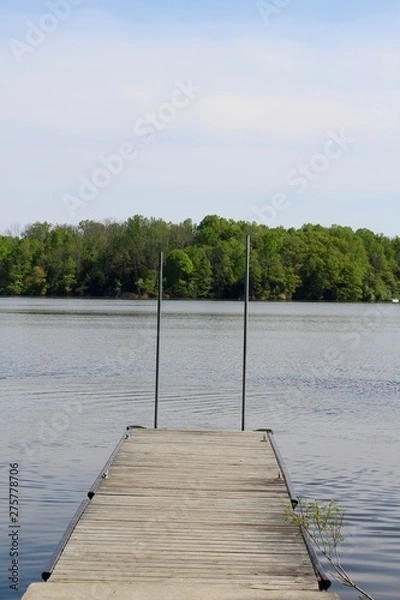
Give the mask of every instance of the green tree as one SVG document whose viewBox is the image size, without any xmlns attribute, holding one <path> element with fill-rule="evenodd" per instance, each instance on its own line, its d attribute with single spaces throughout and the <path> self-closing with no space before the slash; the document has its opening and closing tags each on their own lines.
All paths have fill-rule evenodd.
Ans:
<svg viewBox="0 0 400 600">
<path fill-rule="evenodd" d="M 10 275 L 12 263 L 12 252 L 13 246 L 16 242 L 15 239 L 10 236 L 0 236 L 0 295 L 6 295 L 10 281 Z"/>
<path fill-rule="evenodd" d="M 59 275 L 59 279 L 56 285 L 56 290 L 57 294 L 62 295 L 71 295 L 75 288 L 77 284 L 77 265 L 75 259 L 71 256 L 69 256 L 64 260 L 62 268 Z"/>
<path fill-rule="evenodd" d="M 136 287 L 139 295 L 143 297 L 153 297 L 157 294 L 158 284 L 158 272 L 155 270 L 149 270 L 146 279 L 140 278 L 136 283 Z"/>
<path fill-rule="evenodd" d="M 206 216 L 197 227 L 189 219 L 177 224 L 135 215 L 123 223 L 108 220 L 103 222 L 83 221 L 76 227 L 36 222 L 27 226 L 23 231 L 0 236 L 0 294 L 26 294 L 112 296 L 117 297 L 126 293 L 153 296 L 156 291 L 157 273 L 160 250 L 167 256 L 167 284 L 169 293 L 175 297 L 212 298 L 242 298 L 244 281 L 245 235 L 251 234 L 250 292 L 252 299 L 273 300 L 340 301 L 387 301 L 400 294 L 400 237 L 392 239 L 363 228 L 355 232 L 351 228 L 335 225 L 329 228 L 308 224 L 299 229 L 272 228 L 242 221 L 237 222 L 213 215 Z"/>
<path fill-rule="evenodd" d="M 185 249 L 185 251 L 192 263 L 193 267 L 190 277 L 190 285 L 189 287 L 191 295 L 196 298 L 206 298 L 209 296 L 213 277 L 211 263 L 203 247 L 192 246 Z"/>
<path fill-rule="evenodd" d="M 176 249 L 171 252 L 167 258 L 164 272 L 165 276 L 165 291 L 174 297 L 187 297 L 190 295 L 191 283 L 191 276 L 193 272 L 193 263 L 185 251 L 180 249 Z"/>
<path fill-rule="evenodd" d="M 12 245 L 11 251 L 8 255 L 7 276 L 8 280 L 5 291 L 7 295 L 21 295 L 25 289 L 25 282 L 26 278 L 32 269 L 32 258 L 29 240 L 23 239 L 14 239 Z"/>
<path fill-rule="evenodd" d="M 26 276 L 24 288 L 24 294 L 31 296 L 43 296 L 46 294 L 48 286 L 47 281 L 46 274 L 43 268 L 39 266 L 34 266 L 31 272 Z"/>
</svg>

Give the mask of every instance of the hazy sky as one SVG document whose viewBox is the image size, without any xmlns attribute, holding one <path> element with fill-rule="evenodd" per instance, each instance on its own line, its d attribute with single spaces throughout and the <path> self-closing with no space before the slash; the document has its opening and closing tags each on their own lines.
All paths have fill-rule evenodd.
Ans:
<svg viewBox="0 0 400 600">
<path fill-rule="evenodd" d="M 400 109 L 400 0 L 212 0 L 193 1 L 95 0 L 2 0 L 0 7 L 0 44 L 1 186 L 0 231 L 38 221 L 73 224 L 86 219 L 124 219 L 137 213 L 178 222 L 190 217 L 197 223 L 210 212 L 230 218 L 299 227 L 306 222 L 364 227 L 393 236 L 400 235 L 399 185 L 400 181 L 399 123 Z"/>
</svg>

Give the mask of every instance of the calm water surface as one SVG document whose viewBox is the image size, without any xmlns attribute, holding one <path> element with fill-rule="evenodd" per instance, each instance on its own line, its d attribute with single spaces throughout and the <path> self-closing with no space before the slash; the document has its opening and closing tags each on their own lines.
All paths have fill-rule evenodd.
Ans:
<svg viewBox="0 0 400 600">
<path fill-rule="evenodd" d="M 30 581 L 37 581 L 69 521 L 128 424 L 152 426 L 155 340 L 155 302 L 27 299 L 0 299 L 0 598 L 19 600 Z M 347 511 L 346 540 L 342 548 L 342 561 L 357 581 L 379 600 L 399 600 L 400 510 L 400 351 L 400 307 L 395 305 L 350 305 L 251 303 L 250 314 L 247 428 L 272 427 L 298 494 L 322 500 L 333 498 Z M 238 429 L 240 416 L 242 341 L 242 305 L 238 303 L 200 302 L 165 302 L 163 319 L 160 427 Z M 18 592 L 9 589 L 8 464 L 17 462 L 20 466 L 20 575 Z M 351 590 L 334 586 L 344 600 L 358 598 Z"/>
</svg>

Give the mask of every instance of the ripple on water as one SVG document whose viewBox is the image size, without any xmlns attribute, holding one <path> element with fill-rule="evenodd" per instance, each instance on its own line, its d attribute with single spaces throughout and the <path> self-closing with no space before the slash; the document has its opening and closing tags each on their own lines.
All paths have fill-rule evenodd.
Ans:
<svg viewBox="0 0 400 600">
<path fill-rule="evenodd" d="M 391 311 L 357 349 L 350 352 L 339 333 L 364 321 L 366 307 L 256 303 L 251 308 L 249 339 L 246 428 L 272 427 L 298 494 L 322 500 L 334 499 L 346 511 L 347 523 L 342 553 L 344 566 L 379 600 L 398 600 L 399 512 L 399 428 L 400 356 L 397 351 L 400 311 Z M 129 423 L 153 426 L 155 303 L 128 303 L 8 299 L 0 304 L 0 403 L 1 413 L 0 430 L 1 454 L 8 461 L 20 460 L 24 540 L 24 563 L 22 587 L 38 579 L 68 523 Z M 238 429 L 240 419 L 242 342 L 242 307 L 234 303 L 177 303 L 166 303 L 163 324 L 160 412 L 160 426 L 191 428 Z M 340 349 L 340 364 L 320 366 L 326 349 L 332 345 Z M 357 596 L 345 588 L 339 590 L 342 600 L 356 600 Z M 7 474 L 0 468 L 0 496 L 3 492 Z M 0 587 L 1 600 L 16 598 Z M 0 558 L 6 556 L 3 537 L 0 541 Z"/>
</svg>

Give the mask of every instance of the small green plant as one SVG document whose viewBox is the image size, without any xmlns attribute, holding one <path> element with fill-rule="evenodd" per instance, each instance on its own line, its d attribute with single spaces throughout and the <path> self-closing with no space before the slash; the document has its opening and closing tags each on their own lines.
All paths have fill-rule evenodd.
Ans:
<svg viewBox="0 0 400 600">
<path fill-rule="evenodd" d="M 372 596 L 355 583 L 342 565 L 339 552 L 339 545 L 344 541 L 343 530 L 345 523 L 345 512 L 339 508 L 333 500 L 327 503 L 322 503 L 315 500 L 307 500 L 300 498 L 295 513 L 290 506 L 287 510 L 287 517 L 290 522 L 298 526 L 303 534 L 307 536 L 315 547 L 325 558 L 332 568 L 331 574 L 336 581 L 354 589 L 360 593 L 359 600 L 374 600 Z"/>
</svg>

